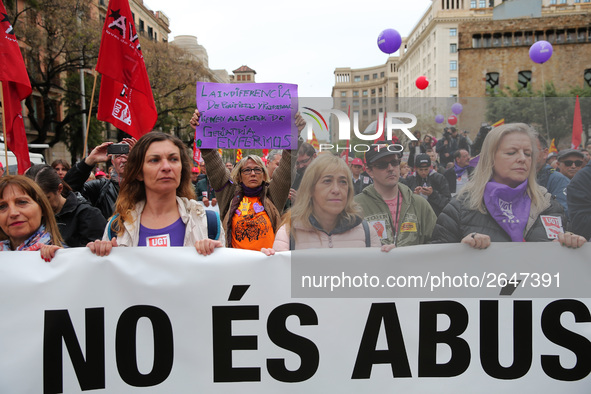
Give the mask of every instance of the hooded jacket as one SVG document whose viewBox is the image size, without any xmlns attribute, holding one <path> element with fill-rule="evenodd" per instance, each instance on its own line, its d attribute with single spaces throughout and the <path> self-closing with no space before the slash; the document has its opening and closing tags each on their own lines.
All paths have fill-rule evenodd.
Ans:
<svg viewBox="0 0 591 394">
<path fill-rule="evenodd" d="M 69 193 L 63 206 L 60 212 L 55 215 L 57 224 L 65 244 L 69 247 L 84 247 L 90 242 L 100 238 L 104 231 L 107 222 L 101 213 L 100 210 L 92 206 L 87 201 L 81 202 L 73 192 Z"/>
<path fill-rule="evenodd" d="M 183 246 L 194 246 L 195 242 L 199 240 L 208 239 L 207 219 L 204 207 L 196 201 L 176 196 L 177 205 L 181 219 L 185 225 L 185 234 Z M 133 220 L 124 222 L 124 229 L 122 234 L 116 237 L 118 246 L 124 246 L 133 247 L 137 246 L 139 242 L 140 218 L 145 206 L 145 201 L 138 202 L 131 214 Z M 110 220 L 103 234 L 103 240 L 109 240 L 108 232 L 108 228 L 111 224 Z M 224 235 L 223 228 L 221 228 L 219 240 L 224 240 Z"/>
<path fill-rule="evenodd" d="M 371 185 L 363 190 L 363 192 L 355 197 L 355 201 L 362 207 L 364 219 L 375 229 L 383 245 L 395 243 L 397 247 L 424 244 L 430 241 L 432 232 L 437 219 L 433 210 L 427 201 L 423 198 L 413 194 L 408 187 L 399 182 L 398 187 L 402 195 L 398 225 L 396 234 L 398 234 L 395 241 L 394 224 L 389 208 L 386 203 L 379 193 L 375 189 L 375 185 Z"/>
</svg>

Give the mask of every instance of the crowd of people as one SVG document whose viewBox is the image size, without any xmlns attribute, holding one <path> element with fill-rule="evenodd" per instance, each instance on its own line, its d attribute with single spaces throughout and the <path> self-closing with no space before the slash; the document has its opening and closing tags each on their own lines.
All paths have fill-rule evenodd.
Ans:
<svg viewBox="0 0 591 394">
<path fill-rule="evenodd" d="M 280 251 L 316 248 L 379 247 L 386 253 L 394 248 L 433 243 L 463 243 L 477 249 L 485 249 L 493 242 L 527 242 L 556 241 L 566 247 L 579 248 L 591 237 L 591 166 L 587 149 L 567 149 L 554 154 L 548 154 L 548 142 L 529 125 L 514 123 L 489 129 L 476 148 L 466 133 L 461 134 L 453 127 L 447 128 L 439 140 L 415 131 L 416 141 L 409 142 L 406 154 L 388 149 L 387 144 L 375 144 L 361 157 L 340 157 L 330 153 L 319 153 L 308 143 L 300 142 L 298 150 L 271 151 L 266 157 L 247 155 L 236 163 L 224 162 L 217 149 L 201 149 L 202 161 L 194 163 L 188 150 L 178 138 L 162 132 L 151 132 L 138 139 L 123 139 L 129 153 L 108 154 L 110 142 L 101 143 L 85 158 L 71 167 L 65 160 L 57 160 L 50 165 L 35 165 L 23 176 L 4 176 L 0 178 L 0 244 L 3 250 L 39 250 L 43 259 L 49 262 L 62 247 L 85 247 L 100 256 L 108 255 L 114 247 L 161 246 L 192 246 L 199 254 L 208 255 L 221 247 L 254 250 L 270 255 Z M 299 113 L 294 121 L 300 132 L 306 124 Z M 96 171 L 97 163 L 111 163 L 106 171 Z M 196 110 L 190 123 L 199 125 L 200 115 Z"/>
</svg>

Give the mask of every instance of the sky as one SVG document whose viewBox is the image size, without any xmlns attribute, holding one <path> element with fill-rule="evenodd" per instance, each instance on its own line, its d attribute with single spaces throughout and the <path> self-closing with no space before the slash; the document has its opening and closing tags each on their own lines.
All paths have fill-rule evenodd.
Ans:
<svg viewBox="0 0 591 394">
<path fill-rule="evenodd" d="M 381 31 L 390 28 L 395 29 L 404 37 L 408 35 L 431 3 L 431 0 L 359 0 L 354 7 L 347 2 L 301 0 L 293 3 L 270 0 L 239 1 L 233 0 L 220 1 L 168 0 L 144 0 L 145 6 L 154 11 L 163 11 L 169 18 L 171 31 L 169 41 L 178 35 L 195 35 L 200 45 L 204 46 L 208 53 L 210 69 L 226 69 L 229 73 L 245 64 L 256 71 L 256 82 L 280 82 L 297 84 L 299 97 L 330 97 L 334 83 L 334 70 L 338 67 L 362 68 L 385 64 L 388 55 L 380 51 L 377 45 L 377 38 Z"/>
</svg>

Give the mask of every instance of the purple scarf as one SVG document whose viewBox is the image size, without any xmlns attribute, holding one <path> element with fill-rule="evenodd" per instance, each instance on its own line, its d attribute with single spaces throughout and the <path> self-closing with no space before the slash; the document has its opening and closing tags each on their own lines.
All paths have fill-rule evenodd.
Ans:
<svg viewBox="0 0 591 394">
<path fill-rule="evenodd" d="M 263 188 L 264 183 L 259 186 L 260 187 L 252 188 L 247 187 L 243 184 L 241 184 L 241 186 L 245 196 L 250 197 L 257 197 L 261 195 Z"/>
<path fill-rule="evenodd" d="M 458 178 L 460 178 L 467 169 L 469 166 L 464 167 L 460 167 L 456 164 L 458 163 L 454 163 L 454 167 L 457 179 Z"/>
<path fill-rule="evenodd" d="M 531 200 L 526 192 L 528 183 L 527 178 L 524 182 L 515 188 L 492 181 L 488 182 L 485 188 L 484 201 L 486 207 L 491 215 L 499 225 L 511 238 L 512 242 L 524 242 L 524 232 L 529 216 L 531 204 Z"/>
</svg>

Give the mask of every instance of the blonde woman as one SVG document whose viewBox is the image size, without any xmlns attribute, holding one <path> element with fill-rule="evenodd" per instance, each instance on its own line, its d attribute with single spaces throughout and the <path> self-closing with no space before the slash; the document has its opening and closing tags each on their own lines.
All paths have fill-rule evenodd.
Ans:
<svg viewBox="0 0 591 394">
<path fill-rule="evenodd" d="M 534 242 L 558 240 L 562 245 L 574 248 L 582 246 L 586 239 L 565 231 L 566 219 L 562 206 L 543 188 L 537 184 L 535 165 L 538 153 L 535 132 L 530 126 L 520 123 L 513 123 L 494 128 L 486 137 L 483 144 L 479 162 L 470 181 L 446 207 L 438 218 L 433 234 L 432 243 L 445 243 L 462 242 L 478 249 L 487 248 L 491 242 Z"/>
<path fill-rule="evenodd" d="M 354 195 L 351 172 L 346 163 L 338 157 L 330 154 L 321 154 L 308 167 L 304 175 L 298 191 L 298 197 L 291 211 L 291 227 L 288 222 L 279 229 L 273 247 L 274 251 L 282 251 L 298 249 L 380 246 L 380 241 L 375 230 L 362 219 L 359 213 L 359 208 L 353 199 Z"/>
</svg>

